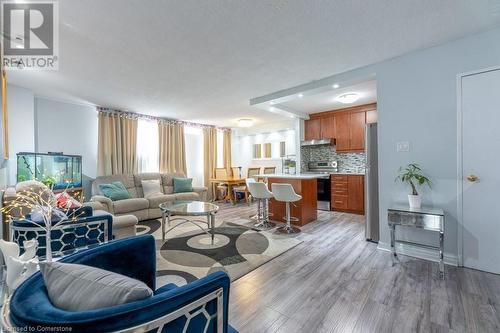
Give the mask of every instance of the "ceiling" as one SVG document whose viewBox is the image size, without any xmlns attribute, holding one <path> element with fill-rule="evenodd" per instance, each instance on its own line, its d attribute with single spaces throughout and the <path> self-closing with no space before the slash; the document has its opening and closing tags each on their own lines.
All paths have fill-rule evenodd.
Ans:
<svg viewBox="0 0 500 333">
<path fill-rule="evenodd" d="M 368 81 L 362 83 L 346 87 L 342 87 L 335 89 L 332 88 L 324 92 L 312 95 L 305 94 L 301 97 L 295 95 L 295 98 L 286 102 L 279 104 L 279 106 L 284 106 L 289 110 L 302 113 L 307 114 L 340 109 L 350 107 L 377 102 L 377 90 L 376 81 Z M 349 104 L 344 104 L 337 101 L 336 98 L 344 93 L 357 93 L 360 97 L 356 102 Z"/>
<path fill-rule="evenodd" d="M 257 124 L 280 120 L 282 116 L 249 106 L 249 99 L 394 57 L 414 50 L 431 46 L 498 25 L 500 16 L 491 14 L 497 0 L 392 0 L 370 1 L 363 0 L 343 1 L 278 0 L 246 1 L 214 0 L 210 1 L 190 0 L 66 0 L 60 2 L 60 58 L 59 71 L 48 72 L 34 71 L 9 71 L 9 82 L 32 89 L 37 95 L 110 107 L 158 116 L 225 126 L 235 126 L 238 118 L 254 118 Z"/>
</svg>

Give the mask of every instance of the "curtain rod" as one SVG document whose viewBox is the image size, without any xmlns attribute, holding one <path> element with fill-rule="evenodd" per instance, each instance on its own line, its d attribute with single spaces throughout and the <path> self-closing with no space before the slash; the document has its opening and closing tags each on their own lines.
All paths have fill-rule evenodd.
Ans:
<svg viewBox="0 0 500 333">
<path fill-rule="evenodd" d="M 181 124 L 185 126 L 195 127 L 200 128 L 214 128 L 225 131 L 227 130 L 231 130 L 230 128 L 204 124 L 195 123 L 183 121 L 172 119 L 158 117 L 147 115 L 131 112 L 124 111 L 103 107 L 98 106 L 97 111 L 101 113 L 106 113 L 129 119 L 142 119 L 160 122 L 175 124 Z"/>
</svg>

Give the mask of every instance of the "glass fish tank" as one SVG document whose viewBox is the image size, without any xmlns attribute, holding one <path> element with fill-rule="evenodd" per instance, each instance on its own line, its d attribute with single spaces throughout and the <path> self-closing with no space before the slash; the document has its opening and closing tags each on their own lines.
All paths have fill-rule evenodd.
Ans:
<svg viewBox="0 0 500 333">
<path fill-rule="evenodd" d="M 54 190 L 82 187 L 82 156 L 78 155 L 66 155 L 59 153 L 32 153 L 22 152 L 17 154 L 17 182 L 29 180 L 37 180 L 52 188 Z"/>
</svg>

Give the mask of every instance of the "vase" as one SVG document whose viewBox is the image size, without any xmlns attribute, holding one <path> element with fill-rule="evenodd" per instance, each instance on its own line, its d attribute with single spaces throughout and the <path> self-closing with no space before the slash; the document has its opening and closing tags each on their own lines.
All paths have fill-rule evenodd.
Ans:
<svg viewBox="0 0 500 333">
<path fill-rule="evenodd" d="M 417 209 L 421 208 L 421 198 L 419 195 L 415 195 L 409 194 L 408 197 L 409 203 L 409 207 L 413 209 Z"/>
</svg>

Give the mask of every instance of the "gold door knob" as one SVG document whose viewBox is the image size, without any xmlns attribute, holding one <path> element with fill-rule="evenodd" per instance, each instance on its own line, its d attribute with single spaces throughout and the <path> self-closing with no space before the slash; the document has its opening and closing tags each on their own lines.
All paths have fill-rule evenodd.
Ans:
<svg viewBox="0 0 500 333">
<path fill-rule="evenodd" d="M 475 182 L 479 179 L 478 178 L 476 175 L 470 174 L 472 175 L 467 176 L 467 180 L 470 182 Z"/>
</svg>

